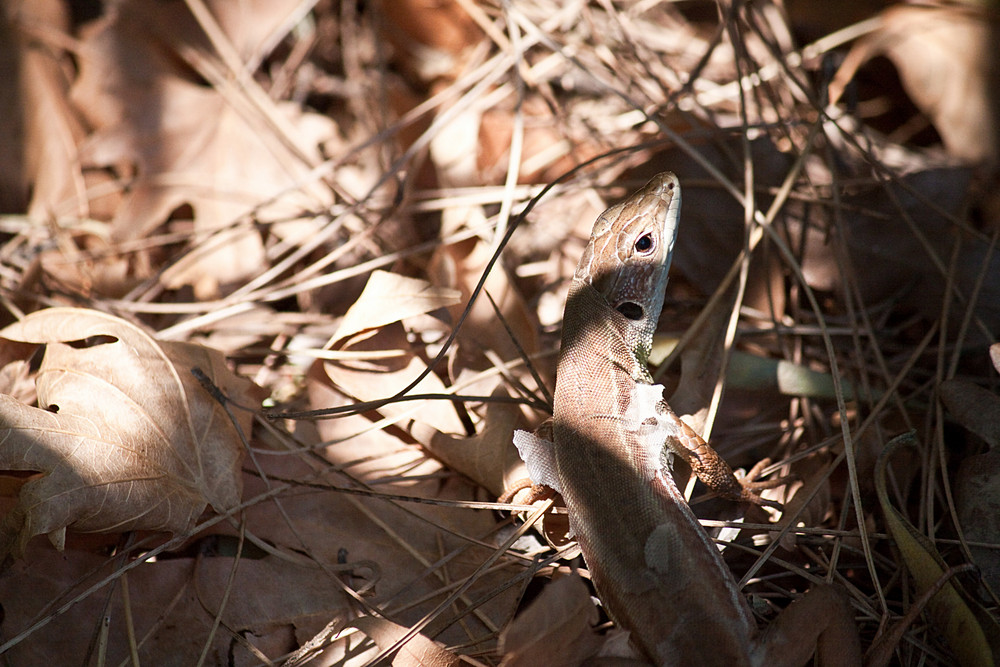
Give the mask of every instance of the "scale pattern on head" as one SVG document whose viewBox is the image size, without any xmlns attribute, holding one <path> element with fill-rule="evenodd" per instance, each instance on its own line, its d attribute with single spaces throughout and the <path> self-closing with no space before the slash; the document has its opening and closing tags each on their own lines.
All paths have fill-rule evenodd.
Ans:
<svg viewBox="0 0 1000 667">
<path fill-rule="evenodd" d="M 664 172 L 653 178 L 636 195 L 605 211 L 598 219 L 574 277 L 574 281 L 589 284 L 600 293 L 610 306 L 626 318 L 637 337 L 646 345 L 650 344 L 662 306 L 677 229 L 681 198 L 679 181 L 672 172 Z"/>
</svg>

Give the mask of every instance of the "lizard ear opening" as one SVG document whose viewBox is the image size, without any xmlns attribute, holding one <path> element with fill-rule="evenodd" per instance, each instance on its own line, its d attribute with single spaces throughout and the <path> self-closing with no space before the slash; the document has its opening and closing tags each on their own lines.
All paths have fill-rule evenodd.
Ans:
<svg viewBox="0 0 1000 667">
<path fill-rule="evenodd" d="M 640 320 L 643 316 L 643 308 L 638 304 L 634 302 L 624 302 L 615 309 L 628 319 L 634 321 Z"/>
</svg>

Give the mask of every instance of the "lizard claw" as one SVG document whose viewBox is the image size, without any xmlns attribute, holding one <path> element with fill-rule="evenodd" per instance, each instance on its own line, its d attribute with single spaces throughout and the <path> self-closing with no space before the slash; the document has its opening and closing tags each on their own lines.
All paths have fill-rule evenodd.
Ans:
<svg viewBox="0 0 1000 667">
<path fill-rule="evenodd" d="M 794 474 L 779 477 L 767 480 L 758 480 L 763 470 L 771 464 L 769 457 L 760 461 L 749 471 L 744 474 L 738 471 L 736 475 L 742 489 L 740 500 L 761 506 L 769 507 L 779 510 L 783 510 L 783 505 L 777 502 L 761 498 L 759 494 L 763 490 L 775 488 L 786 484 L 795 479 Z"/>
</svg>

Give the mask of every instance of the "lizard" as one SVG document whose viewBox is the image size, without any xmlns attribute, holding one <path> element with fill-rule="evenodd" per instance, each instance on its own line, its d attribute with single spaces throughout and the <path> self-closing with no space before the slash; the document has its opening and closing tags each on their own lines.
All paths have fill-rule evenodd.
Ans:
<svg viewBox="0 0 1000 667">
<path fill-rule="evenodd" d="M 720 495 L 737 501 L 764 504 L 751 477 L 740 481 L 721 457 L 671 410 L 663 397 L 663 386 L 654 384 L 646 365 L 663 302 L 679 219 L 681 197 L 679 179 L 668 171 L 653 178 L 645 187 L 599 216 L 573 278 L 565 307 L 552 420 L 534 433 L 515 431 L 514 441 L 531 477 L 535 494 L 551 490 L 561 494 L 568 509 L 570 524 L 602 603 L 613 620 L 627 631 L 642 654 L 657 665 L 718 664 L 722 665 L 801 664 L 811 655 L 799 656 L 801 640 L 758 635 L 752 614 L 733 576 L 685 500 L 667 466 L 671 451 L 687 461 L 699 478 Z M 810 613 L 800 599 L 786 610 L 790 621 L 771 623 L 783 631 L 797 623 L 790 611 L 800 604 L 796 619 Z M 816 589 L 829 594 L 814 604 L 847 604 L 825 587 Z M 856 655 L 829 641 L 826 649 L 835 658 Z"/>
</svg>

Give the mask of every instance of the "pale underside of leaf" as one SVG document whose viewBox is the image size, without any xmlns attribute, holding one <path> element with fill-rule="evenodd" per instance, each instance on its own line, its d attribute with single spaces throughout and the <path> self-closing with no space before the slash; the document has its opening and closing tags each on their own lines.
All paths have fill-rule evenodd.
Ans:
<svg viewBox="0 0 1000 667">
<path fill-rule="evenodd" d="M 220 512 L 236 507 L 241 496 L 240 463 L 243 451 L 235 425 L 190 372 L 195 366 L 228 394 L 247 395 L 249 384 L 230 374 L 218 352 L 189 343 L 161 343 L 134 325 L 104 313 L 81 309 L 55 308 L 37 312 L 0 332 L 4 338 L 47 345 L 36 380 L 40 409 L 27 406 L 0 395 L 0 467 L 9 470 L 33 470 L 44 474 L 23 487 L 17 508 L 6 518 L 4 538 L 7 548 L 19 553 L 32 536 L 45 533 L 57 536 L 66 527 L 90 533 L 138 529 L 177 532 L 188 530 L 208 504 Z M 246 417 L 241 429 L 250 429 Z"/>
</svg>

